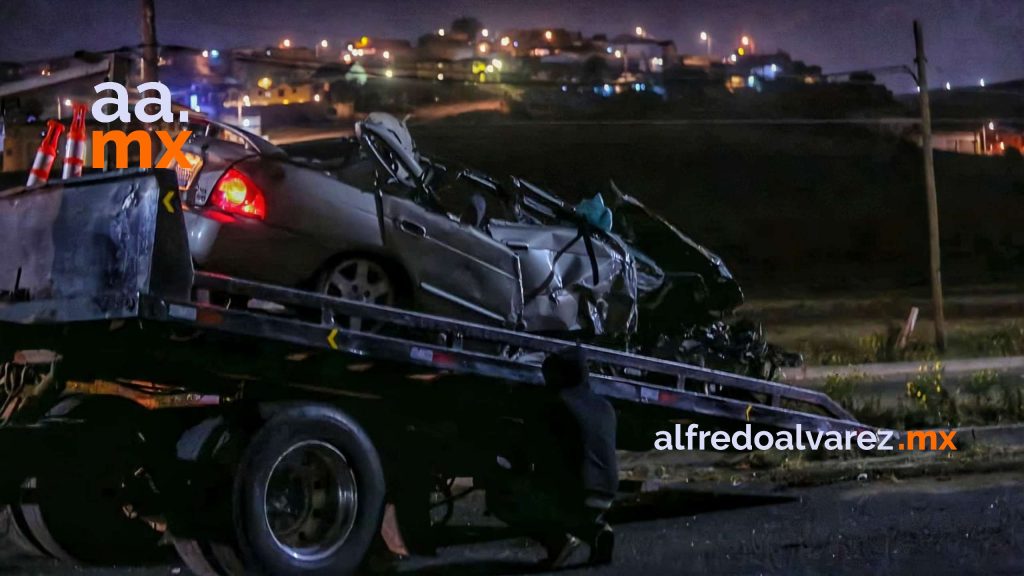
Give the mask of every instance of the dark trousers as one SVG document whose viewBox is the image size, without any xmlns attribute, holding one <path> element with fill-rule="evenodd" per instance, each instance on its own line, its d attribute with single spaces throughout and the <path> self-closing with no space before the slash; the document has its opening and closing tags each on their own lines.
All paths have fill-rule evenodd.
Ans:
<svg viewBox="0 0 1024 576">
<path fill-rule="evenodd" d="M 558 545 L 568 533 L 591 543 L 597 533 L 605 526 L 604 515 L 611 504 L 611 496 L 572 488 L 556 478 L 547 478 L 535 473 L 511 473 L 487 489 L 487 504 L 490 511 L 503 521 L 547 546 Z"/>
</svg>

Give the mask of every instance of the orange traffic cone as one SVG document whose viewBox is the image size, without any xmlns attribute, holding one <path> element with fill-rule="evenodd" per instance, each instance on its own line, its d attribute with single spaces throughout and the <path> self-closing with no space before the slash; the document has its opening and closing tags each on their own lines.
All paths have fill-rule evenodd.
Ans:
<svg viewBox="0 0 1024 576">
<path fill-rule="evenodd" d="M 82 175 L 86 145 L 85 118 L 87 105 L 76 103 L 73 108 L 73 119 L 66 140 L 62 178 L 66 179 L 78 177 Z"/>
<path fill-rule="evenodd" d="M 60 122 L 51 119 L 47 123 L 47 132 L 42 142 L 39 147 L 31 170 L 27 182 L 27 186 L 32 186 L 38 184 L 44 184 L 48 181 L 50 172 L 56 155 L 58 141 L 65 127 Z"/>
</svg>

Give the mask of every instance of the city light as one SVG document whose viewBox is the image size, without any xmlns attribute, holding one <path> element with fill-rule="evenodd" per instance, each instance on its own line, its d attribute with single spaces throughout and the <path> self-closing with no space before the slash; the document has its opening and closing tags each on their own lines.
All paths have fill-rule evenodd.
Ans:
<svg viewBox="0 0 1024 576">
<path fill-rule="evenodd" d="M 437 76 L 437 80 L 441 81 L 445 80 L 443 79 L 445 78 L 443 73 L 438 73 Z"/>
<path fill-rule="evenodd" d="M 329 44 L 328 45 L 328 40 L 324 39 L 320 41 L 320 46 L 323 48 L 327 48 Z"/>
<path fill-rule="evenodd" d="M 984 78 L 981 78 L 979 82 L 980 86 L 981 87 L 985 87 L 985 82 Z"/>
<path fill-rule="evenodd" d="M 491 61 L 491 63 L 494 67 L 495 68 L 500 71 L 503 67 L 503 62 L 499 59 L 496 58 Z"/>
<path fill-rule="evenodd" d="M 348 53 L 347 53 L 342 56 L 342 60 L 347 64 L 350 64 L 352 61 L 352 55 Z"/>
<path fill-rule="evenodd" d="M 739 49 L 738 47 L 737 53 L 740 57 L 741 56 L 745 55 L 745 49 L 742 47 L 740 47 Z"/>
<path fill-rule="evenodd" d="M 551 41 L 553 38 L 553 33 L 551 30 L 547 30 L 544 32 L 544 36 L 546 40 Z"/>
<path fill-rule="evenodd" d="M 321 101 L 321 97 L 320 94 L 314 94 L 313 98 L 314 102 L 319 102 Z"/>
<path fill-rule="evenodd" d="M 209 52 L 208 50 L 204 50 L 202 51 L 202 55 L 204 58 L 208 58 L 209 56 Z"/>
<path fill-rule="evenodd" d="M 256 83 L 261 89 L 268 90 L 272 85 L 272 80 L 268 77 L 263 77 Z"/>
<path fill-rule="evenodd" d="M 286 38 L 282 41 L 281 46 L 285 48 L 290 48 L 291 46 L 291 40 Z"/>
<path fill-rule="evenodd" d="M 735 53 L 730 55 L 729 60 L 734 63 L 737 61 L 737 56 Z"/>
<path fill-rule="evenodd" d="M 72 105 L 72 101 L 69 99 L 65 99 L 64 101 L 64 105 L 66 106 L 70 106 Z"/>
<path fill-rule="evenodd" d="M 214 49 L 210 51 L 210 56 L 215 59 L 219 57 L 220 55 L 219 50 L 215 49 Z"/>
<path fill-rule="evenodd" d="M 390 59 L 390 53 L 388 50 L 384 50 L 382 54 L 382 57 L 386 60 Z"/>
<path fill-rule="evenodd" d="M 951 90 L 951 83 L 947 81 L 945 84 L 945 88 L 947 91 Z"/>
<path fill-rule="evenodd" d="M 481 33 L 482 37 L 486 38 L 489 37 L 489 30 L 485 28 L 481 30 Z"/>
<path fill-rule="evenodd" d="M 393 76 L 393 70 L 389 68 L 385 70 L 385 76 L 388 78 L 392 78 Z"/>
<path fill-rule="evenodd" d="M 995 123 L 990 121 L 988 124 L 988 129 L 991 130 L 995 130 Z"/>
<path fill-rule="evenodd" d="M 479 53 L 483 54 L 487 53 L 489 49 L 489 45 L 487 43 L 483 42 L 478 45 L 478 49 Z"/>
<path fill-rule="evenodd" d="M 501 38 L 500 42 L 501 46 L 507 46 L 511 43 L 511 39 L 507 36 Z"/>
<path fill-rule="evenodd" d="M 445 36 L 445 29 L 443 28 L 439 28 L 437 32 L 438 36 L 442 36 L 441 37 Z"/>
<path fill-rule="evenodd" d="M 712 38 L 710 34 L 705 31 L 700 31 L 700 41 L 706 43 L 707 47 L 707 54 L 710 58 L 712 51 Z"/>
<path fill-rule="evenodd" d="M 622 58 L 622 51 L 617 49 L 617 50 L 614 51 L 614 54 L 615 58 Z"/>
<path fill-rule="evenodd" d="M 750 40 L 749 36 L 744 35 L 743 37 L 742 35 L 741 42 L 742 46 L 749 46 L 750 44 Z"/>
<path fill-rule="evenodd" d="M 635 31 L 636 36 L 642 37 L 646 34 L 645 33 L 644 29 L 640 26 L 636 26 Z"/>
</svg>

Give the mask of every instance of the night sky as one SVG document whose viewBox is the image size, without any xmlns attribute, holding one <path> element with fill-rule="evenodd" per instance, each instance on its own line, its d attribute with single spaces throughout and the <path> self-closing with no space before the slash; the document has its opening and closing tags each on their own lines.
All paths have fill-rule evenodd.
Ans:
<svg viewBox="0 0 1024 576">
<path fill-rule="evenodd" d="M 912 20 L 919 17 L 924 25 L 932 84 L 976 85 L 982 76 L 987 83 L 1024 77 L 1024 0 L 821 0 L 753 1 L 719 0 L 628 2 L 624 0 L 561 1 L 367 0 L 352 2 L 337 0 L 156 0 L 159 42 L 210 48 L 271 45 L 286 37 L 308 46 L 322 38 L 337 42 L 362 35 L 414 38 L 446 24 L 459 15 L 477 16 L 488 28 L 563 27 L 590 34 L 604 32 L 614 35 L 641 25 L 656 37 L 674 39 L 681 53 L 703 53 L 697 34 L 708 29 L 720 54 L 744 32 L 755 37 L 759 53 L 784 49 L 795 58 L 822 65 L 827 73 L 913 62 Z M 23 61 L 70 53 L 77 49 L 104 49 L 139 42 L 138 0 L 0 0 L 0 60 Z M 900 92 L 912 89 L 909 78 L 880 77 Z"/>
</svg>

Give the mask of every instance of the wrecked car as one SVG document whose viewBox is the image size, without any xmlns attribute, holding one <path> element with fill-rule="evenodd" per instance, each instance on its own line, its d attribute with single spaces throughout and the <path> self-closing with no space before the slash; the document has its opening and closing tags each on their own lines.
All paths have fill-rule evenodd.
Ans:
<svg viewBox="0 0 1024 576">
<path fill-rule="evenodd" d="M 468 186 L 486 192 L 488 181 L 434 162 L 419 153 L 405 124 L 388 114 L 374 113 L 358 124 L 355 138 L 338 141 L 326 160 L 299 158 L 248 132 L 208 120 L 198 121 L 190 141 L 183 148 L 192 166 L 176 166 L 192 257 L 199 269 L 315 291 L 342 298 L 411 309 L 534 332 L 608 335 L 633 333 L 637 322 L 635 268 L 630 250 L 615 236 L 567 221 L 542 224 L 486 217 L 483 195 L 477 195 L 459 212 L 448 211 L 440 199 L 442 189 Z M 354 330 L 365 329 L 359 318 L 324 318 Z"/>
<path fill-rule="evenodd" d="M 667 359 L 769 379 L 775 378 L 780 368 L 802 364 L 800 355 L 786 352 L 767 342 L 762 326 L 748 320 L 725 322 L 744 301 L 743 291 L 722 259 L 686 235 L 635 197 L 623 193 L 614 182 L 610 183 L 607 206 L 600 194 L 574 205 L 524 179 L 513 177 L 500 181 L 466 170 L 490 192 L 486 206 L 492 217 L 513 219 L 535 225 L 575 223 L 603 230 L 626 245 L 636 268 L 637 299 L 639 311 L 637 330 L 625 341 L 616 343 L 628 350 Z M 440 199 L 454 208 L 470 201 L 465 194 L 452 196 L 452 190 L 445 190 Z"/>
</svg>

